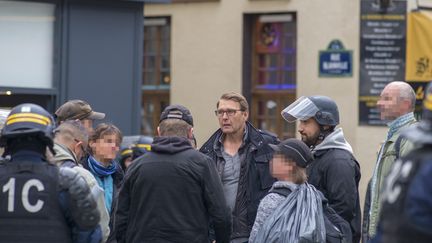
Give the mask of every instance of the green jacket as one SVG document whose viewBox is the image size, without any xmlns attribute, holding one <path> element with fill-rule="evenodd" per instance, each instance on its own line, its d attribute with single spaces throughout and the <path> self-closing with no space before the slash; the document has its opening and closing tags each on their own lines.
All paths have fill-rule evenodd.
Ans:
<svg viewBox="0 0 432 243">
<path fill-rule="evenodd" d="M 74 153 L 70 149 L 63 145 L 58 143 L 54 143 L 54 151 L 56 152 L 53 160 L 56 165 L 60 167 L 64 165 L 70 168 L 71 163 L 73 165 L 72 169 L 78 172 L 78 174 L 82 176 L 92 191 L 96 201 L 98 210 L 101 216 L 100 225 L 102 233 L 102 242 L 106 242 L 110 233 L 109 222 L 110 218 L 105 206 L 105 200 L 103 190 L 104 189 L 100 188 L 96 180 L 92 174 L 87 170 L 77 163 L 77 159 Z M 65 160 L 70 164 L 65 165 Z"/>
<path fill-rule="evenodd" d="M 364 218 L 368 221 L 366 228 L 368 232 L 369 237 L 373 237 L 376 233 L 381 206 L 381 192 L 383 188 L 384 183 L 384 179 L 389 172 L 397 157 L 402 157 L 412 150 L 413 144 L 405 139 L 402 139 L 400 143 L 399 155 L 397 155 L 395 144 L 400 135 L 400 132 L 405 128 L 417 122 L 413 117 L 405 126 L 401 127 L 398 131 L 393 134 L 393 136 L 384 143 L 380 152 L 381 156 L 377 162 L 378 163 L 376 177 L 376 185 L 373 191 L 371 186 L 368 186 L 368 193 L 370 193 L 370 208 L 366 212 L 366 207 L 365 205 Z M 374 180 L 372 176 L 371 181 Z"/>
</svg>

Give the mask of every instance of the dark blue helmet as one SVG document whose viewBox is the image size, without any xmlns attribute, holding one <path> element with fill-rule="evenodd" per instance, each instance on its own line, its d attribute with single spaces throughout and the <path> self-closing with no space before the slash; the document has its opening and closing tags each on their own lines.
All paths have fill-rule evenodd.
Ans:
<svg viewBox="0 0 432 243">
<path fill-rule="evenodd" d="M 148 136 L 132 136 L 134 141 L 130 141 L 122 146 L 120 149 L 119 156 L 118 154 L 118 159 L 124 171 L 125 169 L 126 171 L 126 167 L 125 163 L 126 159 L 130 158 L 134 160 L 139 157 L 145 153 L 149 151 L 151 151 L 151 145 L 153 141 L 153 138 Z"/>
<path fill-rule="evenodd" d="M 324 96 L 310 96 L 309 99 L 317 106 L 319 110 L 318 111 L 315 115 L 315 118 L 320 125 L 324 125 L 335 126 L 339 124 L 339 113 L 337 105 L 331 98 Z"/>
<path fill-rule="evenodd" d="M 151 145 L 153 141 L 153 138 L 148 136 L 140 136 L 136 144 L 132 147 L 133 153 L 133 159 L 134 159 L 140 156 L 149 151 L 151 151 Z"/>
<path fill-rule="evenodd" d="M 131 157 L 133 152 L 131 146 L 122 146 L 120 147 L 119 156 L 119 160 L 121 161 L 129 157 Z"/>
<path fill-rule="evenodd" d="M 282 117 L 289 122 L 293 122 L 298 119 L 301 120 L 306 120 L 310 118 L 314 118 L 317 122 L 319 124 L 323 126 L 335 126 L 339 124 L 339 113 L 338 108 L 336 104 L 331 98 L 324 96 L 307 96 L 309 97 L 302 96 L 287 107 L 281 112 Z"/>
<path fill-rule="evenodd" d="M 28 103 L 19 105 L 13 108 L 7 117 L 5 124 L 1 132 L 0 139 L 0 145 L 5 146 L 9 140 L 12 140 L 18 137 L 25 137 L 32 136 L 40 138 L 41 141 L 46 143 L 48 146 L 53 147 L 53 132 L 55 125 L 53 117 L 45 109 L 38 105 Z"/>
</svg>

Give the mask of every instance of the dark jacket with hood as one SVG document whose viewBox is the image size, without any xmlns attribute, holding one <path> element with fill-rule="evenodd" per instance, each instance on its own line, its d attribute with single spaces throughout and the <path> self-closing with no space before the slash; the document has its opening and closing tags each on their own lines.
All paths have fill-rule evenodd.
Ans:
<svg viewBox="0 0 432 243">
<path fill-rule="evenodd" d="M 275 136 L 263 131 L 254 128 L 251 123 L 246 122 L 246 135 L 244 142 L 238 153 L 245 154 L 244 161 L 241 166 L 240 171 L 240 175 L 237 194 L 237 198 L 233 215 L 233 229 L 232 238 L 248 238 L 254 223 L 260 201 L 268 192 L 275 180 L 271 175 L 269 169 L 269 161 L 272 159 L 273 151 L 268 144 L 278 144 L 279 140 Z M 220 139 L 223 134 L 219 128 L 201 148 L 200 151 L 212 158 L 217 167 L 219 174 L 222 173 L 225 163 L 221 150 Z"/>
<path fill-rule="evenodd" d="M 312 150 L 315 160 L 311 163 L 307 169 L 308 178 L 308 182 L 321 191 L 328 200 L 331 207 L 344 219 L 350 223 L 353 239 L 352 243 L 357 243 L 360 241 L 361 227 L 361 215 L 358 188 L 358 185 L 361 177 L 359 164 L 353 155 L 353 151 L 350 145 L 345 139 L 341 128 L 337 128 L 334 132 L 330 133 L 325 139 Z"/>
<path fill-rule="evenodd" d="M 209 242 L 209 219 L 213 219 L 217 242 L 229 242 L 231 231 L 231 220 L 229 210 L 226 204 L 221 183 L 215 167 L 210 158 L 193 149 L 188 139 L 180 137 L 156 137 L 152 144 L 152 151 L 147 153 L 140 157 L 129 167 L 120 193 L 116 215 L 115 227 L 117 231 L 117 239 L 119 243 L 155 242 L 204 243 Z"/>
</svg>

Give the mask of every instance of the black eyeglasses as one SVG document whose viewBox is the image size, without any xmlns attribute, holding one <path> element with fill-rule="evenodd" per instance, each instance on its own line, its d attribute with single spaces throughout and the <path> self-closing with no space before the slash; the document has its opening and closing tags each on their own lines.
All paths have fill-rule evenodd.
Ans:
<svg viewBox="0 0 432 243">
<path fill-rule="evenodd" d="M 237 111 L 243 111 L 240 109 L 229 109 L 225 110 L 215 110 L 215 115 L 218 117 L 223 117 L 223 116 L 225 113 L 230 117 L 235 115 Z"/>
</svg>

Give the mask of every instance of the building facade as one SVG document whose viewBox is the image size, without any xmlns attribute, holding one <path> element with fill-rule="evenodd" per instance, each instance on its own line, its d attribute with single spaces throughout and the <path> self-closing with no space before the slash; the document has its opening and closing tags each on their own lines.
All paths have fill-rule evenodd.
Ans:
<svg viewBox="0 0 432 243">
<path fill-rule="evenodd" d="M 7 0 L 0 0 L 0 108 L 9 108 L 24 102 L 38 103 L 52 112 L 61 104 L 70 99 L 83 99 L 88 101 L 95 110 L 107 113 L 107 121 L 118 125 L 125 135 L 154 135 L 161 111 L 169 104 L 183 104 L 191 109 L 195 120 L 195 135 L 199 146 L 219 127 L 214 112 L 218 99 L 223 92 L 236 91 L 246 96 L 250 104 L 250 120 L 256 127 L 274 132 L 281 138 L 297 136 L 296 124 L 288 124 L 280 116 L 281 110 L 300 96 L 315 95 L 325 95 L 334 99 L 338 104 L 341 116 L 341 126 L 361 165 L 362 170 L 361 195 L 364 195 L 366 184 L 372 173 L 378 149 L 385 136 L 387 127 L 359 125 L 360 49 L 360 1 L 333 0 L 321 1 L 299 0 L 172 0 L 170 4 L 163 0 Z M 342 57 L 327 49 L 342 47 L 349 69 L 343 70 L 346 65 L 339 66 L 341 73 L 329 76 L 319 68 L 326 56 L 331 61 Z M 408 9 L 414 8 L 414 1 L 407 1 Z M 432 0 L 421 0 L 430 4 Z"/>
<path fill-rule="evenodd" d="M 179 3 L 146 5 L 144 15 L 146 19 L 164 19 L 170 31 L 170 71 L 169 84 L 164 89 L 166 99 L 164 103 L 180 103 L 190 108 L 195 118 L 195 134 L 199 144 L 203 143 L 219 125 L 213 112 L 216 108 L 216 103 L 221 94 L 228 91 L 240 92 L 247 97 L 251 106 L 250 119 L 255 126 L 277 133 L 280 138 L 298 136 L 295 124 L 287 124 L 279 114 L 284 107 L 300 96 L 317 95 L 325 95 L 334 99 L 338 104 L 341 117 L 341 125 L 347 139 L 353 147 L 355 154 L 361 165 L 362 173 L 360 193 L 364 196 L 367 183 L 372 173 L 380 143 L 384 140 L 387 128 L 383 126 L 359 126 L 359 91 L 360 1 L 331 0 L 325 1 L 285 0 L 248 0 L 190 1 L 184 0 Z M 335 40 L 352 54 L 351 73 L 334 77 L 321 75 L 319 68 L 319 53 L 327 48 Z M 413 7 L 413 3 L 408 1 L 408 9 Z"/>
</svg>

